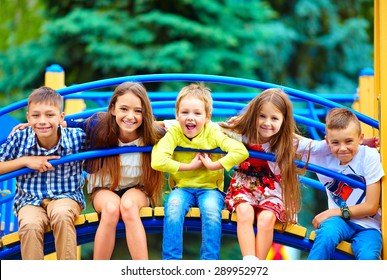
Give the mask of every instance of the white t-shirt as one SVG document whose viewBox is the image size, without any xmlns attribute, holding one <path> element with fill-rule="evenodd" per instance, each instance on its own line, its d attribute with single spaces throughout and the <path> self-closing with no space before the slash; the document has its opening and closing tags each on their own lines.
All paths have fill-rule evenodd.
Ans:
<svg viewBox="0 0 387 280">
<path fill-rule="evenodd" d="M 116 190 L 124 189 L 132 186 L 139 185 L 142 173 L 142 162 L 141 153 L 137 152 L 132 153 L 120 154 L 121 166 L 121 180 Z M 87 174 L 88 182 L 88 193 L 91 193 L 93 187 L 92 183 L 94 179 L 93 177 L 97 175 L 94 187 L 108 187 L 112 186 L 110 180 L 106 177 L 104 181 L 105 185 L 103 186 L 99 176 L 99 172 L 93 174 Z M 126 146 L 139 146 L 142 140 L 140 138 L 128 143 L 123 143 L 119 140 L 119 147 Z"/>
<path fill-rule="evenodd" d="M 307 139 L 302 139 L 299 144 L 297 152 L 303 155 L 303 160 L 306 160 L 309 147 L 309 143 L 311 143 L 310 150 L 310 157 L 309 162 L 318 166 L 346 175 L 355 180 L 361 181 L 368 185 L 372 184 L 378 181 L 385 175 L 380 160 L 380 155 L 377 149 L 362 145 L 360 145 L 357 153 L 349 163 L 344 165 L 340 165 L 340 160 L 332 154 L 325 140 L 318 141 Z M 345 183 L 338 180 L 321 174 L 317 174 L 320 181 L 325 187 L 327 193 L 329 209 L 339 208 L 341 201 L 345 201 L 348 206 L 359 204 L 365 201 L 366 191 L 360 188 L 354 188 Z M 380 230 L 381 209 L 379 208 L 377 215 L 361 218 L 351 218 L 351 222 L 358 224 L 366 228 L 374 228 Z"/>
</svg>

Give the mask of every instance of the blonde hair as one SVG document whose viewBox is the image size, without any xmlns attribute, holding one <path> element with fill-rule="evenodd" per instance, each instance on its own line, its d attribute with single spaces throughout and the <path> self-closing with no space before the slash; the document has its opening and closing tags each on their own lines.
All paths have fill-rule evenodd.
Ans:
<svg viewBox="0 0 387 280">
<path fill-rule="evenodd" d="M 119 135 L 120 131 L 115 118 L 112 113 L 118 98 L 123 95 L 131 92 L 140 98 L 142 106 L 143 121 L 141 125 L 138 129 L 138 133 L 142 139 L 144 146 L 156 144 L 165 133 L 164 129 L 156 123 L 146 89 L 140 83 L 126 82 L 117 86 L 112 96 L 106 113 L 97 113 L 98 121 L 94 124 L 95 120 L 91 117 L 88 126 L 88 135 L 90 139 L 90 144 L 92 149 L 105 148 L 112 148 L 118 146 Z M 151 157 L 150 153 L 143 152 L 142 155 L 142 170 L 141 183 L 152 201 L 152 205 L 157 205 L 160 199 L 162 188 L 165 182 L 164 174 L 151 168 Z M 103 181 L 106 177 L 112 179 L 110 190 L 115 190 L 119 184 L 121 176 L 120 159 L 120 155 L 115 155 L 102 158 L 91 159 L 88 164 L 91 174 L 98 171 L 102 185 L 106 185 Z"/>
<path fill-rule="evenodd" d="M 271 138 L 269 143 L 270 151 L 275 154 L 275 158 L 281 172 L 281 178 L 280 183 L 282 190 L 282 199 L 283 199 L 287 223 L 294 223 L 301 206 L 301 195 L 299 181 L 297 175 L 297 169 L 294 161 L 296 158 L 296 149 L 294 144 L 295 134 L 297 130 L 296 124 L 293 117 L 293 109 L 291 101 L 285 92 L 278 88 L 270 88 L 265 90 L 249 102 L 245 110 L 230 124 L 219 124 L 225 128 L 230 129 L 246 137 L 248 143 L 263 144 L 259 134 L 256 129 L 258 125 L 259 116 L 264 104 L 271 103 L 283 116 L 283 121 L 279 131 Z"/>
<path fill-rule="evenodd" d="M 60 94 L 50 87 L 42 86 L 32 91 L 28 98 L 28 107 L 33 103 L 42 103 L 52 105 L 58 108 L 61 113 L 63 110 L 63 98 Z"/>
<path fill-rule="evenodd" d="M 179 111 L 181 100 L 186 97 L 193 97 L 203 101 L 203 102 L 205 106 L 205 111 L 207 116 L 211 116 L 212 114 L 212 110 L 213 102 L 210 89 L 200 84 L 190 84 L 190 85 L 183 87 L 180 91 L 177 97 L 176 102 L 176 114 L 177 116 Z"/>
<path fill-rule="evenodd" d="M 346 129 L 349 125 L 350 123 L 354 123 L 358 132 L 359 136 L 361 133 L 361 125 L 359 120 L 355 114 L 353 112 L 346 108 L 333 108 L 327 113 L 326 118 L 326 135 L 329 129 L 330 130 L 341 130 Z"/>
</svg>

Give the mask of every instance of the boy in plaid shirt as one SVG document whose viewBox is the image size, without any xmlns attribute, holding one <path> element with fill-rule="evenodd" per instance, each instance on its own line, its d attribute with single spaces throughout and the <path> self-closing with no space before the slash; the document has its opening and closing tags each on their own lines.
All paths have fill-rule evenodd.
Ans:
<svg viewBox="0 0 387 280">
<path fill-rule="evenodd" d="M 64 128 L 59 125 L 64 120 L 63 105 L 63 97 L 51 88 L 47 87 L 40 87 L 32 92 L 28 99 L 27 119 L 30 126 L 23 130 L 18 130 L 10 136 L 0 148 L 0 175 L 26 167 L 35 171 L 17 177 L 17 190 L 14 200 L 14 211 L 18 218 L 22 259 L 44 259 L 44 231 L 50 225 L 54 235 L 57 255 L 58 259 L 76 259 L 76 251 L 77 243 L 74 222 L 81 213 L 85 207 L 85 200 L 82 190 L 84 182 L 82 175 L 82 163 L 78 161 L 61 164 L 54 168 L 48 160 L 58 159 L 62 156 L 79 153 L 85 150 L 85 133 L 79 128 Z"/>
</svg>

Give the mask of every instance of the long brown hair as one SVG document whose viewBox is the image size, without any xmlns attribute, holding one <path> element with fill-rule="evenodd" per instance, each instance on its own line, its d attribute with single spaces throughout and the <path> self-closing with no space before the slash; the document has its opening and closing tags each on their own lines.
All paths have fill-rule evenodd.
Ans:
<svg viewBox="0 0 387 280">
<path fill-rule="evenodd" d="M 259 116 L 263 105 L 269 103 L 273 104 L 283 115 L 283 122 L 280 129 L 277 134 L 273 135 L 269 144 L 271 152 L 275 154 L 277 164 L 281 172 L 281 179 L 280 183 L 282 190 L 282 200 L 283 198 L 287 223 L 294 223 L 301 206 L 301 197 L 299 181 L 297 177 L 298 171 L 294 162 L 296 158 L 296 149 L 294 144 L 295 138 L 295 133 L 298 131 L 293 117 L 292 103 L 286 93 L 282 90 L 278 88 L 271 88 L 265 90 L 249 102 L 244 112 L 237 116 L 231 123 L 219 125 L 225 128 L 230 129 L 246 137 L 248 143 L 255 144 L 263 144 L 257 131 Z"/>
<path fill-rule="evenodd" d="M 156 144 L 160 138 L 165 134 L 164 129 L 156 123 L 148 96 L 146 90 L 142 84 L 131 82 L 125 82 L 117 86 L 110 100 L 107 112 L 101 113 L 97 113 L 97 121 L 91 117 L 88 124 L 88 135 L 90 139 L 90 145 L 92 149 L 110 148 L 117 147 L 119 143 L 119 137 L 120 131 L 116 121 L 115 117 L 112 113 L 115 107 L 118 97 L 130 92 L 140 98 L 142 106 L 143 121 L 141 125 L 138 129 L 138 133 L 142 139 L 141 145 L 146 146 Z M 161 190 L 165 181 L 164 174 L 151 168 L 151 157 L 150 153 L 142 153 L 142 170 L 141 183 L 144 187 L 146 192 L 152 200 L 153 206 L 158 204 L 161 194 Z M 89 171 L 93 173 L 98 171 L 102 186 L 106 184 L 102 181 L 106 178 L 111 178 L 111 185 L 110 190 L 115 190 L 119 184 L 121 176 L 120 159 L 120 155 L 115 155 L 102 158 L 96 158 L 89 161 L 88 164 Z"/>
</svg>

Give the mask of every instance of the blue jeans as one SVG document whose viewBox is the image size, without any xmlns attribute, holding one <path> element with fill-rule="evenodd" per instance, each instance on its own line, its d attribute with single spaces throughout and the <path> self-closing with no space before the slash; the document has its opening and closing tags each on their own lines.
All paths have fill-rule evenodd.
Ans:
<svg viewBox="0 0 387 280">
<path fill-rule="evenodd" d="M 169 195 L 165 205 L 162 252 L 162 257 L 164 260 L 169 259 L 182 259 L 183 245 L 183 227 L 185 216 L 191 207 L 199 207 L 200 211 L 202 226 L 202 242 L 200 252 L 200 259 L 205 260 L 215 260 L 219 259 L 221 242 L 221 223 L 222 219 L 221 212 L 224 207 L 224 194 L 217 189 L 185 188 L 174 188 Z"/>
<path fill-rule="evenodd" d="M 351 243 L 352 250 L 356 259 L 361 260 L 377 260 L 379 259 L 382 247 L 382 238 L 381 234 L 378 230 L 371 228 L 365 228 L 350 221 L 346 221 L 337 215 L 324 221 L 316 232 L 316 237 L 313 245 L 308 257 L 309 260 L 329 260 L 337 245 L 344 240 Z"/>
</svg>

